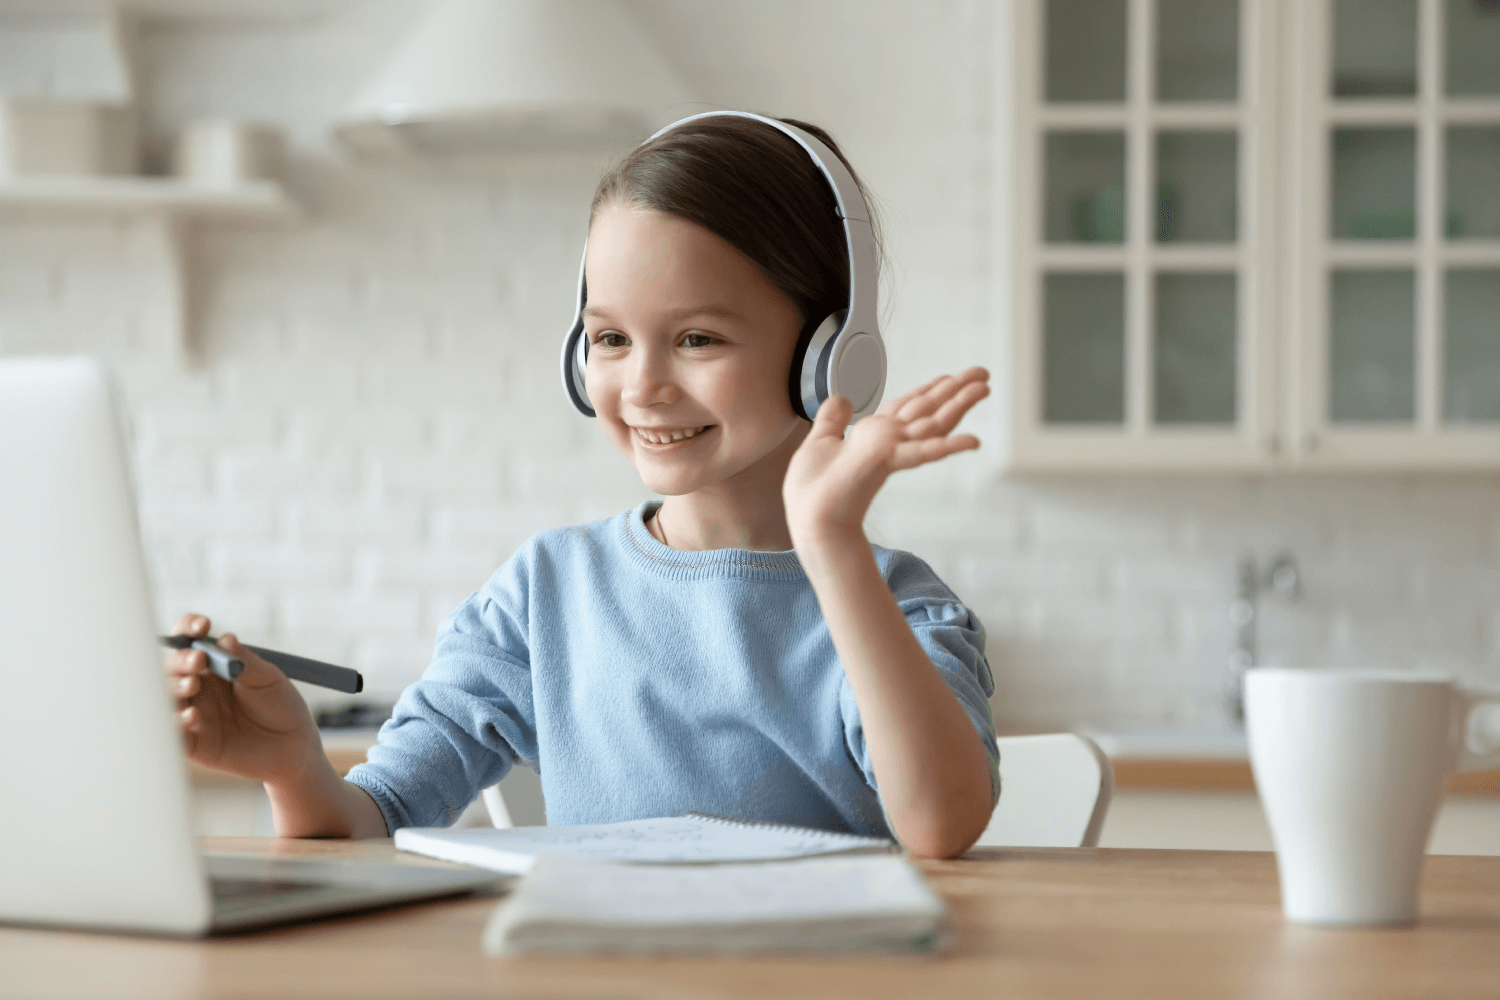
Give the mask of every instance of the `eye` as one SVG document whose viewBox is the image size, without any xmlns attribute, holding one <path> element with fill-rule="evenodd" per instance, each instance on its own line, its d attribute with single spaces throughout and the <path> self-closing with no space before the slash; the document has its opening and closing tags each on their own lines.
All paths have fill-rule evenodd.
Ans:
<svg viewBox="0 0 1500 1000">
<path fill-rule="evenodd" d="M 708 347 L 718 342 L 717 338 L 701 332 L 689 332 L 683 339 L 684 346 L 691 348 L 703 348 Z"/>
<path fill-rule="evenodd" d="M 620 348 L 629 345 L 629 339 L 622 333 L 612 330 L 605 330 L 595 335 L 593 339 L 593 345 L 608 348 Z"/>
</svg>

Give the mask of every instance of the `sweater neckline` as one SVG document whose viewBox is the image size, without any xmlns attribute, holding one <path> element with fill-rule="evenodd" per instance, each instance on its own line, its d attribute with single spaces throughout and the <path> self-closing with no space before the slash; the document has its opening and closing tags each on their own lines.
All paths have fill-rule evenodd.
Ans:
<svg viewBox="0 0 1500 1000">
<path fill-rule="evenodd" d="M 633 562 L 648 572 L 679 579 L 735 578 L 790 582 L 805 580 L 805 575 L 795 550 L 775 551 L 759 551 L 740 549 L 721 549 L 698 551 L 677 550 L 658 541 L 645 524 L 647 512 L 654 515 L 663 502 L 652 499 L 621 515 L 621 531 L 626 553 Z"/>
</svg>

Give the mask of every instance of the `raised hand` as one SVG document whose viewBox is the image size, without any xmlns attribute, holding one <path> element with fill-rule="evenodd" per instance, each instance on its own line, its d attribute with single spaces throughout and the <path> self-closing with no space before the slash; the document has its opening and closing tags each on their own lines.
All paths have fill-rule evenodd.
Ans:
<svg viewBox="0 0 1500 1000">
<path fill-rule="evenodd" d="M 842 397 L 831 397 L 820 407 L 812 429 L 790 462 L 782 490 L 790 530 L 798 548 L 829 533 L 859 532 L 871 501 L 891 473 L 936 461 L 956 452 L 978 448 L 979 442 L 975 435 L 951 433 L 970 408 L 989 394 L 987 370 L 975 366 L 955 375 L 944 375 L 888 403 L 849 430 L 852 405 Z"/>
<path fill-rule="evenodd" d="M 226 770 L 264 781 L 290 776 L 303 766 L 309 749 L 320 747 L 315 722 L 300 694 L 280 670 L 249 651 L 232 634 L 224 634 L 218 643 L 244 663 L 244 670 L 232 684 L 211 673 L 206 654 L 190 648 L 176 651 L 169 657 L 166 669 L 177 702 L 179 726 L 189 758 L 212 768 Z M 200 637 L 208 635 L 211 621 L 202 615 L 184 614 L 173 633 Z"/>
</svg>

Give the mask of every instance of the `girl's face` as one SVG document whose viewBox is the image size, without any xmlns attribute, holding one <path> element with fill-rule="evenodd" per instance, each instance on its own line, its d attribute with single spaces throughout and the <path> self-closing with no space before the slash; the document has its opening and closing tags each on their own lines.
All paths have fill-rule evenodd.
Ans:
<svg viewBox="0 0 1500 1000">
<path fill-rule="evenodd" d="M 646 487 L 663 496 L 679 496 L 725 482 L 768 461 L 785 462 L 809 425 L 791 409 L 787 384 L 792 355 L 802 319 L 795 305 L 775 287 L 752 261 L 715 234 L 684 219 L 628 205 L 614 205 L 601 210 L 592 224 L 585 263 L 588 294 L 584 317 L 589 346 L 586 374 L 587 393 L 610 440 L 633 459 Z"/>
</svg>

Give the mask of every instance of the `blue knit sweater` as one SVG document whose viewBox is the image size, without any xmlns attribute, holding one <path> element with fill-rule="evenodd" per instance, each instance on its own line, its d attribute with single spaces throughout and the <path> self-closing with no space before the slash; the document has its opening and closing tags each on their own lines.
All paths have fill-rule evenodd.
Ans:
<svg viewBox="0 0 1500 1000">
<path fill-rule="evenodd" d="M 643 523 L 653 503 L 607 520 L 537 534 L 440 625 L 433 662 L 419 681 L 406 689 L 367 760 L 348 776 L 376 800 L 389 828 L 451 824 L 482 789 L 500 780 L 516 761 L 540 772 L 549 823 L 585 824 L 700 812 L 890 837 L 856 704 L 808 578 L 794 552 L 679 551 L 658 543 Z M 997 753 L 987 697 L 993 690 L 980 622 L 919 558 L 876 546 L 876 561 L 920 643 L 967 713 L 990 756 L 993 788 L 998 795 Z"/>
</svg>

